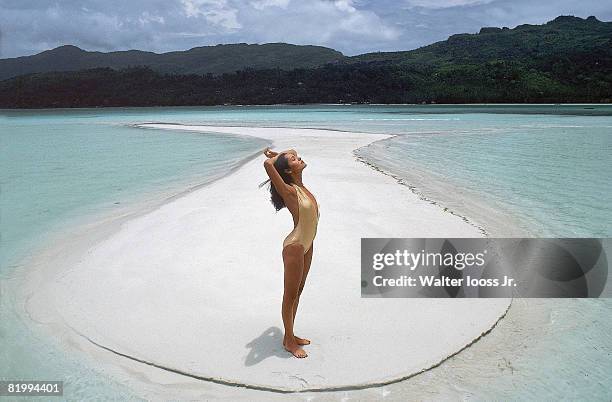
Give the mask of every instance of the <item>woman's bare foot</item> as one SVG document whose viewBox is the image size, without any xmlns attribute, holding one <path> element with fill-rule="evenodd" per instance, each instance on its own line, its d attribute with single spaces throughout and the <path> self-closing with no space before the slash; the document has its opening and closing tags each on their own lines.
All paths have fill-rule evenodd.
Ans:
<svg viewBox="0 0 612 402">
<path fill-rule="evenodd" d="M 286 342 L 284 339 L 283 343 L 284 349 L 291 353 L 296 357 L 299 358 L 304 358 L 308 356 L 306 352 L 295 342 Z"/>
<path fill-rule="evenodd" d="M 306 339 L 307 338 L 302 338 L 295 336 L 294 337 L 295 339 L 297 344 L 300 345 L 309 345 L 311 343 L 310 340 Z"/>
</svg>

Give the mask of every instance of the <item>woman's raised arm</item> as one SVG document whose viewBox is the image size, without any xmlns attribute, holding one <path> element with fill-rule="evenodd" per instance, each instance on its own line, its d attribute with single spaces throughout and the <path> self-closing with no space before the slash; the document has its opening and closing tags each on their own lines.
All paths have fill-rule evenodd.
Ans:
<svg viewBox="0 0 612 402">
<path fill-rule="evenodd" d="M 284 200 L 291 192 L 291 186 L 285 183 L 284 181 L 274 166 L 274 163 L 281 154 L 276 153 L 276 155 L 264 161 L 264 167 L 270 179 L 276 190 L 281 196 Z M 263 152 L 266 153 L 266 151 Z"/>
<path fill-rule="evenodd" d="M 264 151 L 264 155 L 269 158 L 271 158 L 278 155 L 279 153 L 272 151 L 268 146 Z M 293 149 L 288 149 L 290 150 L 283 151 L 280 153 L 291 153 L 297 156 L 297 152 Z"/>
</svg>

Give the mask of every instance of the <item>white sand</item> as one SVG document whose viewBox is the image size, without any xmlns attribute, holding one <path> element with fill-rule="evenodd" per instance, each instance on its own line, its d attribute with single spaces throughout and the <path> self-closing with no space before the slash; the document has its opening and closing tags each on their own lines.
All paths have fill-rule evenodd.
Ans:
<svg viewBox="0 0 612 402">
<path fill-rule="evenodd" d="M 31 318 L 63 339 L 64 343 L 94 354 L 103 347 L 118 366 L 126 364 L 128 356 L 159 367 L 218 382 L 282 390 L 328 389 L 383 383 L 424 371 L 465 347 L 490 329 L 508 309 L 511 299 L 361 299 L 360 294 L 360 237 L 481 237 L 480 229 L 420 198 L 390 176 L 378 172 L 355 158 L 352 150 L 390 136 L 306 129 L 189 126 L 149 124 L 150 128 L 209 131 L 257 136 L 273 140 L 273 150 L 296 149 L 308 164 L 302 179 L 320 204 L 320 222 L 314 245 L 313 261 L 297 315 L 295 334 L 313 340 L 305 349 L 310 357 L 297 360 L 282 348 L 283 325 L 280 313 L 283 288 L 282 242 L 293 226 L 289 211 L 274 212 L 267 189 L 256 185 L 268 178 L 263 167 L 264 156 L 249 161 L 232 174 L 134 218 L 113 224 L 107 222 L 89 227 L 40 255 L 37 269 L 30 269 L 22 290 L 25 309 Z M 129 372 L 155 382 L 149 365 L 138 363 Z"/>
</svg>

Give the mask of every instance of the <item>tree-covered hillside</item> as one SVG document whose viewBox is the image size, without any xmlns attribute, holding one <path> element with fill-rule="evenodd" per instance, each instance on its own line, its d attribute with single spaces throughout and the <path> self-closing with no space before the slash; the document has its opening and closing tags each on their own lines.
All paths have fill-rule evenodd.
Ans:
<svg viewBox="0 0 612 402">
<path fill-rule="evenodd" d="M 183 51 L 177 51 L 158 54 L 151 52 L 136 50 L 108 52 L 109 53 L 86 51 L 71 45 L 64 45 L 35 55 L 4 59 L 0 59 L 0 80 L 31 73 L 79 70 L 106 67 L 117 69 L 140 66 L 147 66 L 156 72 L 180 74 L 199 74 L 232 72 L 246 68 L 272 68 L 291 69 L 301 67 L 313 67 L 345 58 L 342 53 L 326 47 L 306 45 L 306 46 L 281 43 L 253 44 L 239 43 L 198 47 Z"/>
<path fill-rule="evenodd" d="M 0 108 L 181 105 L 307 103 L 558 103 L 575 102 L 610 102 L 612 98 L 612 22 L 602 22 L 592 17 L 585 19 L 562 16 L 543 25 L 521 25 L 513 29 L 497 28 L 484 28 L 477 34 L 455 34 L 447 40 L 407 52 L 373 53 L 353 57 L 311 68 L 297 68 L 290 70 L 248 68 L 230 73 L 197 75 L 163 74 L 146 67 L 129 68 L 119 71 L 108 68 L 68 72 L 24 75 L 0 82 Z"/>
</svg>

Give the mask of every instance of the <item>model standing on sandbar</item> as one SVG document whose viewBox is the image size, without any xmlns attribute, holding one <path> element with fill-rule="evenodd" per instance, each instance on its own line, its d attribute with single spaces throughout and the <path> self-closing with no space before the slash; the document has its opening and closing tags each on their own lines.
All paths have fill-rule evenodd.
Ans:
<svg viewBox="0 0 612 402">
<path fill-rule="evenodd" d="M 263 164 L 272 184 L 270 187 L 271 201 L 277 211 L 285 207 L 291 212 L 294 224 L 294 230 L 284 239 L 282 254 L 284 265 L 284 291 L 282 303 L 282 316 L 285 332 L 283 343 L 284 348 L 298 358 L 307 357 L 307 353 L 300 346 L 310 344 L 309 340 L 295 336 L 293 332 L 295 318 L 300 298 L 311 264 L 313 249 L 313 241 L 316 235 L 319 216 L 319 206 L 314 197 L 304 186 L 302 180 L 302 171 L 307 165 L 297 154 L 296 150 L 287 150 L 279 154 L 266 148 L 263 154 L 268 158 Z"/>
</svg>

